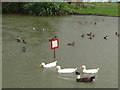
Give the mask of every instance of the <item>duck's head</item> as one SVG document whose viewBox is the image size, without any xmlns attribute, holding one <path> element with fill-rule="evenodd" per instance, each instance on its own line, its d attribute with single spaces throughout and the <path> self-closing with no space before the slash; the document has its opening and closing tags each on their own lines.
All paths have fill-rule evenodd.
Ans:
<svg viewBox="0 0 120 90">
<path fill-rule="evenodd" d="M 55 69 L 60 70 L 61 68 L 58 64 L 55 68 Z"/>
<path fill-rule="evenodd" d="M 81 66 L 80 67 L 80 68 L 85 69 L 87 68 L 85 67 L 87 66 L 83 65 Z"/>
<path fill-rule="evenodd" d="M 76 75 L 80 75 L 80 72 L 76 72 Z"/>
<path fill-rule="evenodd" d="M 40 66 L 44 66 L 45 64 L 43 61 L 40 65 Z"/>
<path fill-rule="evenodd" d="M 80 79 L 81 78 L 80 73 L 81 72 L 76 72 L 77 78 L 78 79 Z"/>
<path fill-rule="evenodd" d="M 92 32 L 88 33 L 91 34 L 92 34 Z"/>
<path fill-rule="evenodd" d="M 95 76 L 92 76 L 91 79 L 93 81 L 95 81 Z"/>
</svg>

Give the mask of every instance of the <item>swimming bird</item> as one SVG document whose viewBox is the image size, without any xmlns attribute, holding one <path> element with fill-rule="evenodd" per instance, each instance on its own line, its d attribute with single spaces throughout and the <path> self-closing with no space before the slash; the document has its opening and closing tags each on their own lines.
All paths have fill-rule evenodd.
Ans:
<svg viewBox="0 0 120 90">
<path fill-rule="evenodd" d="M 55 38 L 51 38 L 51 39 L 48 40 L 50 41 L 54 39 Z"/>
<path fill-rule="evenodd" d="M 43 27 L 43 32 L 45 30 Z"/>
<path fill-rule="evenodd" d="M 22 51 L 25 52 L 26 52 L 27 48 L 25 47 L 24 46 Z"/>
<path fill-rule="evenodd" d="M 92 36 L 93 37 L 95 37 L 94 33 Z"/>
<path fill-rule="evenodd" d="M 75 42 L 73 42 L 71 43 L 66 44 L 70 46 L 75 46 Z"/>
<path fill-rule="evenodd" d="M 96 22 L 93 24 L 96 25 Z"/>
<path fill-rule="evenodd" d="M 55 68 L 59 71 L 56 72 L 61 73 L 72 73 L 76 71 L 78 69 L 76 68 L 69 68 L 61 69 L 61 68 L 58 64 Z"/>
<path fill-rule="evenodd" d="M 32 29 L 35 30 L 37 28 L 33 27 Z"/>
<path fill-rule="evenodd" d="M 84 37 L 84 34 L 82 34 L 81 37 Z"/>
<path fill-rule="evenodd" d="M 82 79 L 79 72 L 76 72 L 77 77 L 76 81 L 79 82 L 91 82 L 95 81 L 95 76 L 89 77 L 83 77 Z"/>
<path fill-rule="evenodd" d="M 90 36 L 92 35 L 92 32 L 91 32 L 86 35 Z"/>
<path fill-rule="evenodd" d="M 120 34 L 117 33 L 119 32 L 115 32 L 115 36 L 116 34 L 119 38 Z"/>
<path fill-rule="evenodd" d="M 104 36 L 104 40 L 105 38 L 107 41 L 108 37 L 109 36 Z"/>
<path fill-rule="evenodd" d="M 22 40 L 25 45 L 26 43 L 26 41 L 24 40 Z"/>
<path fill-rule="evenodd" d="M 82 22 L 80 20 L 78 23 L 82 24 Z"/>
<path fill-rule="evenodd" d="M 18 35 L 17 37 L 17 42 L 21 42 L 22 41 L 20 37 Z"/>
<path fill-rule="evenodd" d="M 115 32 L 115 35 L 118 35 L 118 32 Z"/>
<path fill-rule="evenodd" d="M 120 34 L 118 34 L 118 38 L 120 35 Z"/>
<path fill-rule="evenodd" d="M 43 62 L 39 65 L 42 66 L 44 66 L 42 67 L 47 68 L 55 67 L 57 63 L 57 61 L 56 61 L 46 64 Z"/>
<path fill-rule="evenodd" d="M 87 23 L 87 21 L 84 22 Z"/>
<path fill-rule="evenodd" d="M 83 69 L 83 73 L 97 73 L 99 69 L 100 68 L 94 69 L 86 69 L 86 67 L 87 66 L 83 65 L 79 67 Z"/>
<path fill-rule="evenodd" d="M 57 38 L 56 34 L 54 37 L 55 38 Z"/>
<path fill-rule="evenodd" d="M 89 39 L 92 39 L 92 36 L 90 36 Z"/>
</svg>

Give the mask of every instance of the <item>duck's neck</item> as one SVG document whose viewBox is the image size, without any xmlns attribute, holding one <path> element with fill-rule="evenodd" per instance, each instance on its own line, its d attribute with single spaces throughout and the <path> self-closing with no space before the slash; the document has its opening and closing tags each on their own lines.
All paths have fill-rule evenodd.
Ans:
<svg viewBox="0 0 120 90">
<path fill-rule="evenodd" d="M 77 75 L 77 79 L 80 79 L 82 77 L 79 75 Z"/>
<path fill-rule="evenodd" d="M 58 70 L 61 70 L 61 67 L 59 65 Z"/>
<path fill-rule="evenodd" d="M 84 67 L 83 70 L 86 70 L 86 67 Z"/>
<path fill-rule="evenodd" d="M 45 64 L 41 64 L 43 65 L 44 68 L 45 66 Z"/>
</svg>

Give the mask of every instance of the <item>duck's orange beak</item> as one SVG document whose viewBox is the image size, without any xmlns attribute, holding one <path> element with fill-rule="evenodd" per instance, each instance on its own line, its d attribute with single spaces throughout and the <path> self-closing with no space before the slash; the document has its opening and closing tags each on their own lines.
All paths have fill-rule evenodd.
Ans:
<svg viewBox="0 0 120 90">
<path fill-rule="evenodd" d="M 84 67 L 80 66 L 81 69 L 84 69 L 82 68 Z"/>
<path fill-rule="evenodd" d="M 59 68 L 55 67 L 53 68 L 57 69 Z"/>
<path fill-rule="evenodd" d="M 42 64 L 38 65 L 41 66 L 42 66 Z"/>
</svg>

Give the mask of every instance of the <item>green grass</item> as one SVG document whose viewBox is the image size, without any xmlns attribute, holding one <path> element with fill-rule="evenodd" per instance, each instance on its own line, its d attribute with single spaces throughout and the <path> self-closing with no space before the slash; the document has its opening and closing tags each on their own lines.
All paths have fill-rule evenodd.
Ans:
<svg viewBox="0 0 120 90">
<path fill-rule="evenodd" d="M 86 8 L 88 9 L 80 9 L 82 10 L 78 9 L 74 9 L 74 11 L 73 9 L 74 13 L 79 14 L 92 14 L 101 15 L 112 16 L 120 16 L 120 15 L 118 15 L 118 4 L 116 3 L 91 3 L 95 5 L 95 8 L 93 9 L 89 7 Z M 96 6 L 96 4 L 97 4 L 97 5 Z"/>
<path fill-rule="evenodd" d="M 116 6 L 114 7 L 118 6 L 118 3 L 94 3 L 96 2 L 90 4 L 92 4 L 102 6 Z"/>
</svg>

